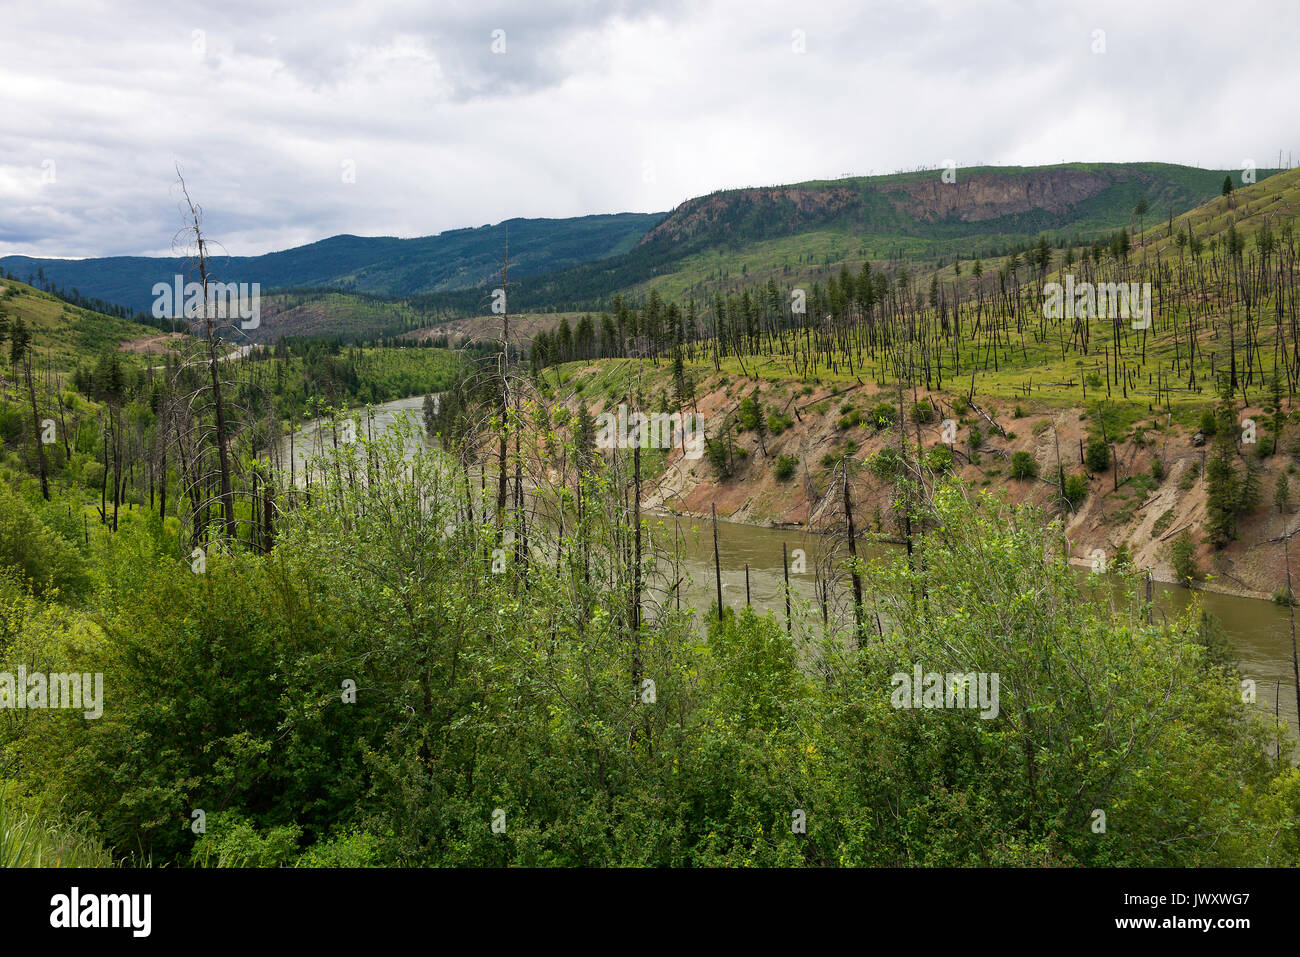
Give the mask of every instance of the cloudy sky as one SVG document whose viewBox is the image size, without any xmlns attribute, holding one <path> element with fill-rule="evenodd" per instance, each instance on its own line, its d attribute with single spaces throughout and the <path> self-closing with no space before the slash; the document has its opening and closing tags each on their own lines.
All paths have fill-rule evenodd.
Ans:
<svg viewBox="0 0 1300 957">
<path fill-rule="evenodd" d="M 1288 0 L 1265 3 L 912 0 L 907 1 L 628 0 L 320 0 L 294 5 L 265 0 L 45 0 L 7 6 L 0 47 L 0 253 L 52 256 L 169 255 L 179 223 L 176 165 L 205 211 L 208 231 L 231 254 L 258 254 L 339 234 L 415 236 L 512 218 L 661 210 L 713 189 L 957 164 L 1041 164 L 1073 160 L 1154 160 L 1224 168 L 1276 165 L 1279 148 L 1300 160 L 1295 93 L 1300 87 L 1300 5 Z"/>
</svg>

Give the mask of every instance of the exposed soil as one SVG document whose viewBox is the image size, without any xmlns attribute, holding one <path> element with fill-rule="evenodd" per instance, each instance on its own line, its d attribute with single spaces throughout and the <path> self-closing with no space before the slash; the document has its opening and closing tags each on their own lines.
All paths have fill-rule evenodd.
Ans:
<svg viewBox="0 0 1300 957">
<path fill-rule="evenodd" d="M 172 333 L 149 336 L 128 340 L 120 344 L 118 348 L 122 351 L 137 354 L 162 354 L 173 350 L 179 340 L 189 338 L 183 333 Z"/>
<path fill-rule="evenodd" d="M 1272 502 L 1277 475 L 1293 465 L 1290 430 L 1279 443 L 1279 452 L 1261 462 L 1261 505 L 1240 523 L 1237 539 L 1219 551 L 1203 541 L 1207 491 L 1203 463 L 1210 444 L 1194 445 L 1193 434 L 1172 423 L 1157 431 L 1155 416 L 1144 417 L 1123 442 L 1114 443 L 1111 468 L 1090 476 L 1081 461 L 1089 424 L 1081 409 L 1029 409 L 1017 419 L 1016 403 L 977 399 L 979 409 L 1005 430 L 1005 437 L 975 409 L 954 413 L 952 396 L 916 390 L 916 398 L 929 398 L 937 410 L 932 421 L 920 426 L 922 446 L 928 450 L 941 443 L 944 418 L 959 422 L 953 450 L 958 472 L 972 488 L 1000 492 L 1013 502 L 1031 502 L 1060 517 L 1072 546 L 1072 562 L 1091 566 L 1097 548 L 1111 561 L 1123 548 L 1159 582 L 1176 581 L 1167 551 L 1170 542 L 1187 528 L 1199 544 L 1197 558 L 1206 577 L 1198 588 L 1263 599 L 1285 588 L 1281 534 L 1296 530 L 1300 515 L 1278 513 Z M 737 457 L 732 477 L 720 481 L 706 457 L 687 459 L 680 448 L 668 453 L 665 471 L 644 498 L 643 505 L 703 518 L 715 505 L 720 517 L 755 525 L 808 527 L 835 516 L 842 504 L 821 461 L 825 454 L 855 441 L 854 460 L 862 461 L 888 444 L 897 448 L 898 432 L 870 427 L 865 413 L 878 403 L 896 401 L 896 393 L 877 389 L 873 384 L 818 388 L 804 396 L 797 384 L 763 382 L 760 397 L 766 407 L 784 410 L 794 422 L 778 436 L 768 435 L 761 446 L 754 433 L 735 432 L 736 444 L 748 454 Z M 713 376 L 697 386 L 697 405 L 712 438 L 755 384 L 748 380 Z M 855 484 L 856 508 L 865 531 L 897 537 L 891 506 L 892 488 L 863 470 Z M 1087 474 L 1089 493 L 1076 510 L 1062 509 L 1056 483 L 1058 449 L 1065 474 Z M 1039 479 L 1016 480 L 1010 477 L 1010 457 L 1017 451 L 1028 451 L 1039 465 Z M 772 467 L 780 454 L 797 456 L 798 467 L 790 480 L 778 481 Z M 840 428 L 841 406 L 849 402 L 864 415 L 861 426 Z M 588 411 L 597 415 L 613 400 L 588 395 Z M 1152 460 L 1158 456 L 1164 464 L 1163 480 L 1151 478 Z M 972 427 L 984 434 L 971 462 Z M 1242 413 L 1262 422 L 1264 413 L 1256 407 Z M 916 424 L 908 422 L 909 439 L 916 442 Z"/>
</svg>

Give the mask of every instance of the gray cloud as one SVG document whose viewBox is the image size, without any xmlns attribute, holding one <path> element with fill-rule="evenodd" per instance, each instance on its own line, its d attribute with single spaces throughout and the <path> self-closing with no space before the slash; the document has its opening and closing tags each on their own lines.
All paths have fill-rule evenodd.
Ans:
<svg viewBox="0 0 1300 957">
<path fill-rule="evenodd" d="M 233 254 L 256 254 L 342 233 L 413 236 L 516 217 L 662 209 L 712 189 L 957 163 L 1037 164 L 1073 160 L 1160 160 L 1208 166 L 1275 165 L 1278 149 L 1299 151 L 1289 99 L 1300 83 L 1300 65 L 1287 45 L 1300 27 L 1295 5 L 1101 2 L 1068 9 L 1055 2 L 784 2 L 500 2 L 320 2 L 288 12 L 261 1 L 208 4 L 146 0 L 114 4 L 54 0 L 11 10 L 0 43 L 0 254 L 98 255 L 167 253 L 180 222 L 174 167 L 179 162 L 216 238 Z M 504 30 L 504 53 L 492 52 L 495 30 Z M 1105 53 L 1093 52 L 1097 30 L 1104 31 Z"/>
</svg>

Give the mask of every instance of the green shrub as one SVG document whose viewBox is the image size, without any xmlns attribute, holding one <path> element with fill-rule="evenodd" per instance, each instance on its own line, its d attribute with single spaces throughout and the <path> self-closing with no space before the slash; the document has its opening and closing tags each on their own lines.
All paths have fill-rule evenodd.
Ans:
<svg viewBox="0 0 1300 957">
<path fill-rule="evenodd" d="M 80 592 L 88 582 L 77 550 L 40 519 L 36 512 L 15 492 L 7 486 L 0 486 L 0 570 L 11 569 L 38 595 L 43 595 L 51 588 L 74 593 Z"/>
<path fill-rule="evenodd" d="M 1100 472 L 1106 470 L 1110 463 L 1110 448 L 1102 437 L 1095 437 L 1088 443 L 1085 454 L 1085 463 L 1090 472 Z"/>
<path fill-rule="evenodd" d="M 794 475 L 795 469 L 798 461 L 796 457 L 791 455 L 781 454 L 777 458 L 774 468 L 774 473 L 777 479 L 781 481 L 786 481 Z"/>
<path fill-rule="evenodd" d="M 890 480 L 900 472 L 903 464 L 899 453 L 891 447 L 885 447 L 867 459 L 868 469 L 878 478 L 885 480 Z"/>
<path fill-rule="evenodd" d="M 1178 580 L 1185 585 L 1189 585 L 1201 577 L 1201 573 L 1196 560 L 1196 545 L 1189 529 L 1185 529 L 1168 545 L 1167 554 L 1171 565 Z"/>
<path fill-rule="evenodd" d="M 1032 454 L 1026 451 L 1018 451 L 1012 454 L 1011 465 L 1011 476 L 1015 479 L 1020 480 L 1037 478 L 1039 471 L 1039 466 Z"/>
<path fill-rule="evenodd" d="M 925 456 L 925 462 L 928 468 L 936 472 L 948 472 L 954 467 L 954 456 L 951 447 L 945 444 L 939 444 L 932 447 Z"/>
<path fill-rule="evenodd" d="M 296 825 L 273 826 L 260 834 L 254 825 L 235 811 L 222 811 L 211 814 L 206 823 L 206 830 L 195 844 L 191 854 L 191 863 L 200 866 L 233 867 L 275 867 L 285 865 L 298 855 L 298 842 L 302 830 Z"/>
<path fill-rule="evenodd" d="M 1199 423 L 1199 431 L 1206 436 L 1214 436 L 1217 432 L 1218 425 L 1213 409 L 1207 409 L 1202 412 Z"/>
<path fill-rule="evenodd" d="M 778 436 L 793 424 L 792 420 L 786 415 L 773 410 L 768 415 L 767 425 L 769 433 L 774 436 Z"/>
<path fill-rule="evenodd" d="M 872 409 L 869 416 L 871 423 L 878 431 L 893 426 L 897 420 L 896 408 L 891 404 L 886 402 L 880 402 Z"/>
<path fill-rule="evenodd" d="M 1063 492 L 1064 499 L 1072 506 L 1076 506 L 1085 499 L 1088 493 L 1088 483 L 1084 476 L 1076 474 L 1067 477 Z"/>
</svg>

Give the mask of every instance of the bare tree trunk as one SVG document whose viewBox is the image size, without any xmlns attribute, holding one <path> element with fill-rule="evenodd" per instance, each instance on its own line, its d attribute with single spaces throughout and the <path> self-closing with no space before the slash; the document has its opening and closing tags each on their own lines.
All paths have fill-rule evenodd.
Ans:
<svg viewBox="0 0 1300 957">
<path fill-rule="evenodd" d="M 219 463 L 220 496 L 226 537 L 233 540 L 236 534 L 236 529 L 225 415 L 218 370 L 219 358 L 212 313 L 208 300 L 208 282 L 206 242 L 201 231 L 200 214 L 190 198 L 182 177 L 181 186 L 190 212 L 197 249 L 205 323 L 209 372 L 214 409 L 216 431 L 215 438 Z"/>
<path fill-rule="evenodd" d="M 848 465 L 846 460 L 844 467 L 843 499 L 847 526 L 847 539 L 851 562 L 851 574 L 854 596 L 854 610 L 857 639 L 860 647 L 864 642 L 864 632 L 862 622 L 862 582 L 857 566 L 856 533 L 850 494 Z"/>
<path fill-rule="evenodd" d="M 44 449 L 32 375 L 30 354 L 28 354 L 24 364 L 25 374 L 30 398 L 33 420 L 33 424 L 42 494 L 46 501 L 50 500 L 47 466 Z"/>
</svg>

